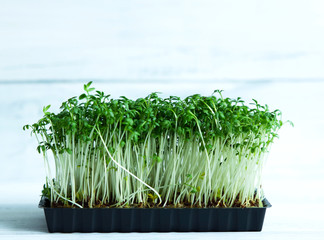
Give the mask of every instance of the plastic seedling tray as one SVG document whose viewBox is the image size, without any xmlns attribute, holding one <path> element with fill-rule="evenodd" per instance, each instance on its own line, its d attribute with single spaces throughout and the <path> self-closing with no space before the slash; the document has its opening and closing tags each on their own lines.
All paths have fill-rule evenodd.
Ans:
<svg viewBox="0 0 324 240">
<path fill-rule="evenodd" d="M 39 206 L 44 208 L 48 230 L 50 232 L 62 232 L 66 233 L 77 232 L 188 232 L 241 231 L 261 231 L 262 229 L 266 209 L 272 205 L 264 198 L 263 203 L 264 207 L 242 208 L 82 208 L 50 208 L 47 202 L 42 199 Z"/>
</svg>

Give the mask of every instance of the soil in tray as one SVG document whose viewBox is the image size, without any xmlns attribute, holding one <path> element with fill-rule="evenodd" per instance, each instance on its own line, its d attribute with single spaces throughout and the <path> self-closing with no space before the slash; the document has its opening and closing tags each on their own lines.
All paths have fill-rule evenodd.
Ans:
<svg viewBox="0 0 324 240">
<path fill-rule="evenodd" d="M 222 201 L 218 200 L 213 202 L 209 202 L 206 206 L 197 204 L 192 205 L 191 203 L 187 202 L 182 203 L 178 204 L 172 204 L 172 203 L 165 205 L 167 206 L 162 207 L 162 205 L 151 202 L 135 204 L 121 204 L 117 206 L 116 203 L 102 203 L 101 201 L 97 201 L 93 207 L 94 208 L 121 208 L 119 207 L 126 208 L 229 208 Z M 242 204 L 239 199 L 239 197 L 237 197 L 234 202 L 234 204 L 230 207 L 233 208 L 237 208 L 256 207 L 260 207 L 259 203 L 259 199 L 254 200 L 256 201 L 250 200 L 248 205 L 247 203 Z M 49 201 L 47 199 L 47 202 L 43 205 L 47 207 L 62 208 L 66 208 L 77 207 L 75 206 L 74 206 L 70 203 L 66 201 L 64 202 L 60 201 L 56 202 L 54 202 L 51 206 Z M 78 204 L 83 205 L 84 208 L 89 208 L 90 204 L 90 200 L 86 204 L 82 204 L 82 202 L 77 202 Z"/>
</svg>

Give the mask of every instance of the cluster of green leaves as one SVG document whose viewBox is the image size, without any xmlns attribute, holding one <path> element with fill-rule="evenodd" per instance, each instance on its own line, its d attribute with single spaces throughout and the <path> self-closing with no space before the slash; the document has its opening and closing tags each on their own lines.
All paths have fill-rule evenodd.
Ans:
<svg viewBox="0 0 324 240">
<path fill-rule="evenodd" d="M 160 98 L 157 93 L 153 93 L 146 97 L 132 100 L 123 96 L 118 99 L 112 99 L 107 95 L 90 87 L 91 83 L 84 85 L 85 93 L 77 97 L 73 97 L 62 103 L 61 110 L 57 115 L 48 111 L 50 106 L 44 107 L 44 117 L 34 124 L 25 126 L 24 128 L 32 128 L 33 133 L 43 133 L 47 139 L 38 146 L 38 151 L 44 151 L 48 149 L 58 150 L 59 152 L 70 151 L 65 145 L 66 134 L 73 133 L 85 142 L 96 140 L 96 133 L 92 131 L 95 125 L 103 132 L 112 125 L 118 123 L 118 128 L 127 132 L 124 141 L 130 141 L 135 144 L 143 142 L 148 134 L 157 138 L 163 133 L 176 134 L 180 137 L 191 139 L 194 134 L 206 143 L 205 147 L 210 148 L 213 141 L 218 138 L 225 139 L 244 134 L 248 137 L 252 134 L 257 139 L 263 136 L 262 141 L 258 141 L 253 147 L 266 148 L 273 140 L 277 136 L 276 132 L 282 125 L 280 118 L 281 114 L 279 110 L 271 112 L 267 105 L 263 106 L 253 99 L 253 109 L 240 98 L 234 99 L 222 98 L 221 91 L 217 90 L 213 93 L 218 93 L 219 97 L 213 96 L 203 96 L 196 94 L 182 100 L 178 97 Z M 240 143 L 227 142 L 234 147 L 242 147 L 245 143 L 250 145 L 248 138 Z"/>
</svg>

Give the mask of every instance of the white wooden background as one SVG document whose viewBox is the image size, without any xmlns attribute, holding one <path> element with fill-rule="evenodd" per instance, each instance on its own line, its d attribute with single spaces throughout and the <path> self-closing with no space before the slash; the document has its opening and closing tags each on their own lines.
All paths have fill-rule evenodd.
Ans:
<svg viewBox="0 0 324 240">
<path fill-rule="evenodd" d="M 45 1 L 0 0 L 0 218 L 0 239 L 64 239 L 107 238 L 120 239 L 129 238 L 180 239 L 324 239 L 324 211 L 322 207 L 324 179 L 324 117 L 323 104 L 324 76 L 324 2 L 315 0 L 285 1 L 230 0 L 226 1 L 150 1 L 146 0 L 122 1 Z M 36 141 L 21 129 L 24 124 L 36 122 L 42 115 L 42 107 L 51 103 L 53 111 L 58 109 L 61 102 L 82 92 L 82 84 L 94 79 L 94 86 L 116 97 L 123 95 L 133 98 L 146 95 L 153 91 L 182 96 L 197 93 L 209 95 L 215 89 L 224 89 L 226 97 L 241 97 L 250 102 L 253 97 L 275 109 L 282 109 L 284 119 L 291 119 L 296 127 L 284 126 L 280 132 L 280 137 L 273 146 L 265 169 L 264 186 L 266 194 L 273 207 L 267 210 L 263 231 L 259 233 L 224 233 L 114 234 L 69 235 L 47 234 L 43 212 L 36 208 L 44 178 L 42 158 L 35 150 Z"/>
<path fill-rule="evenodd" d="M 0 79 L 6 80 L 65 79 L 144 79 L 187 78 L 196 80 L 204 78 L 217 79 L 302 78 L 324 78 L 324 69 L 322 65 L 324 60 L 324 2 L 320 0 L 274 0 L 270 1 L 260 0 L 175 0 L 123 0 L 119 1 L 107 0 L 55 0 L 0 0 Z"/>
</svg>

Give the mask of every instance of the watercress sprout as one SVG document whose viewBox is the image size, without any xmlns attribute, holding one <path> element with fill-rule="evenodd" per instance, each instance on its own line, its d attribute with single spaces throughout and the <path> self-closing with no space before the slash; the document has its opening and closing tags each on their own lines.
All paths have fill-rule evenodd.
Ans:
<svg viewBox="0 0 324 240">
<path fill-rule="evenodd" d="M 248 207 L 261 205 L 263 194 L 261 186 L 264 161 L 270 146 L 278 135 L 278 131 L 283 124 L 280 110 L 270 111 L 267 105 L 262 106 L 254 98 L 252 104 L 247 104 L 239 97 L 235 99 L 224 98 L 221 90 L 215 90 L 211 96 L 192 95 L 182 99 L 176 96 L 161 98 L 157 92 L 151 94 L 146 97 L 133 100 L 123 96 L 117 99 L 112 98 L 101 91 L 95 91 L 91 82 L 84 85 L 84 93 L 77 97 L 73 97 L 62 103 L 59 113 L 50 112 L 50 105 L 43 108 L 44 116 L 36 123 L 24 126 L 23 130 L 31 130 L 38 142 L 37 151 L 42 153 L 45 161 L 46 177 L 43 194 L 50 198 L 51 203 L 69 205 L 80 207 L 110 206 L 181 206 L 185 205 L 197 207 L 218 206 L 230 207 L 235 206 Z M 51 169 L 50 161 L 54 162 L 55 169 Z"/>
</svg>

